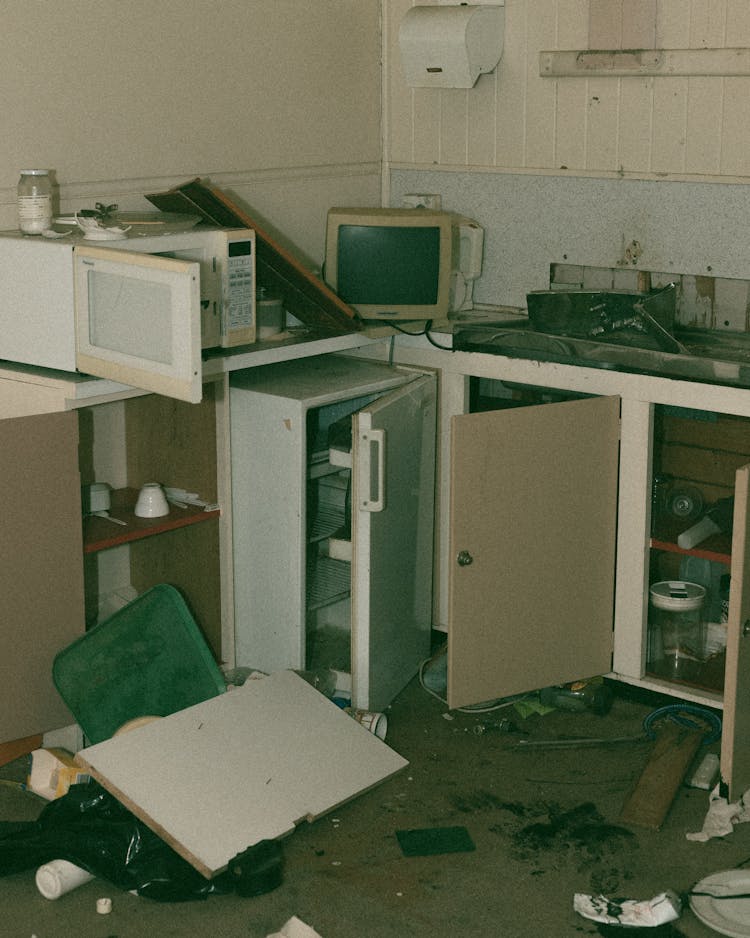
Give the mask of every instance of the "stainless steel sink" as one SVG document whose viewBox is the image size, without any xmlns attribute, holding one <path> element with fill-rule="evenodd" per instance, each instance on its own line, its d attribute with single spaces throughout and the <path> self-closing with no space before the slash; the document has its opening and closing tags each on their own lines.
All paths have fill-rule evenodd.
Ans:
<svg viewBox="0 0 750 938">
<path fill-rule="evenodd" d="M 744 387 L 750 387 L 750 335 L 742 333 L 719 333 L 714 331 L 685 329 L 675 332 L 675 336 L 686 349 L 685 354 L 619 344 L 612 341 L 596 341 L 534 331 L 527 319 L 519 319 L 496 323 L 461 324 L 454 332 L 454 348 L 472 351 L 480 351 L 516 357 L 671 377 L 695 381 Z"/>
</svg>

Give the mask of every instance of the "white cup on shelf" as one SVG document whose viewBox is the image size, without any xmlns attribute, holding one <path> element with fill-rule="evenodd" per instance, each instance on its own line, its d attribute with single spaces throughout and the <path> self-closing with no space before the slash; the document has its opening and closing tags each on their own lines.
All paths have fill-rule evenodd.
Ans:
<svg viewBox="0 0 750 938">
<path fill-rule="evenodd" d="M 161 485 L 155 482 L 150 482 L 145 484 L 141 487 L 134 512 L 137 517 L 148 518 L 155 518 L 164 516 L 169 513 L 169 505 L 164 491 Z"/>
</svg>

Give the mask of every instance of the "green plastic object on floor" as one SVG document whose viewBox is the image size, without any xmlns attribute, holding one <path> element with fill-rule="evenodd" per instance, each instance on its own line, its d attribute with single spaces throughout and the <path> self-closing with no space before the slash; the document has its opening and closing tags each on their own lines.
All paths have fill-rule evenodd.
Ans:
<svg viewBox="0 0 750 938">
<path fill-rule="evenodd" d="M 52 673 L 55 686 L 91 744 L 108 739 L 127 722 L 143 716 L 163 717 L 223 693 L 227 689 L 224 677 L 181 594 L 172 586 L 160 584 L 147 591 L 58 653 L 53 663 Z"/>
</svg>

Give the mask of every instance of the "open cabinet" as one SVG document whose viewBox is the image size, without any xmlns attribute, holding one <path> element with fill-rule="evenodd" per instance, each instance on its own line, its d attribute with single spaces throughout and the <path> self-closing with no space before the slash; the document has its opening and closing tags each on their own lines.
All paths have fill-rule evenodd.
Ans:
<svg viewBox="0 0 750 938">
<path fill-rule="evenodd" d="M 136 519 L 133 508 L 138 487 L 146 481 L 159 481 L 199 492 L 212 502 L 217 500 L 216 407 L 220 405 L 221 387 L 207 386 L 203 402 L 194 406 L 148 394 L 67 409 L 76 392 L 73 382 L 57 375 L 28 377 L 18 370 L 0 380 L 0 402 L 6 411 L 27 409 L 23 416 L 0 420 L 0 463 L 9 503 L 0 537 L 3 574 L 4 703 L 0 725 L 0 742 L 30 737 L 71 724 L 73 720 L 52 683 L 52 663 L 56 654 L 76 639 L 102 615 L 101 600 L 109 590 L 122 590 L 123 602 L 163 581 L 179 588 L 218 658 L 221 652 L 221 581 L 219 539 L 220 510 L 201 512 L 173 507 L 166 518 Z M 98 480 L 113 485 L 111 515 L 123 524 L 101 517 L 83 517 L 81 486 Z M 52 412 L 33 413 L 35 406 Z"/>
<path fill-rule="evenodd" d="M 669 406 L 695 424 L 688 431 L 700 453 L 684 455 L 691 474 L 679 469 L 676 455 L 685 450 L 687 435 L 679 439 L 660 428 L 662 405 L 629 396 L 584 394 L 576 389 L 588 383 L 576 375 L 564 391 L 513 384 L 507 400 L 451 417 L 448 577 L 448 700 L 450 707 L 467 706 L 582 678 L 604 675 L 696 704 L 723 709 L 721 772 L 733 800 L 750 787 L 750 760 L 746 743 L 750 730 L 750 564 L 747 548 L 750 420 L 746 415 Z M 656 580 L 685 573 L 680 565 L 708 559 L 729 571 L 731 577 L 724 651 L 711 662 L 711 679 L 663 675 L 649 664 L 649 586 Z M 734 496 L 733 534 L 717 535 L 691 549 L 680 549 L 676 536 L 691 523 L 665 525 L 654 509 L 661 497 L 656 493 L 665 472 L 678 476 L 678 483 L 701 481 L 707 506 L 719 497 Z M 604 377 L 602 389 L 629 391 L 628 376 Z M 522 398 L 537 393 L 553 402 L 530 404 Z M 674 446 L 670 457 L 662 452 L 665 440 Z M 506 386 L 491 378 L 488 385 Z"/>
<path fill-rule="evenodd" d="M 333 355 L 249 370 L 232 375 L 230 397 L 234 530 L 235 638 L 236 664 L 268 672 L 285 668 L 336 671 L 338 692 L 351 698 L 355 708 L 382 710 L 407 683 L 429 653 L 431 628 L 436 407 L 435 375 L 374 362 Z"/>
<path fill-rule="evenodd" d="M 747 642 L 750 632 L 748 545 L 748 479 L 750 472 L 750 419 L 715 412 L 656 407 L 649 581 L 669 579 L 694 583 L 706 590 L 700 614 L 701 629 L 696 655 L 665 654 L 649 640 L 645 674 L 661 680 L 661 687 L 670 683 L 689 699 L 692 693 L 714 694 L 718 706 L 724 707 L 721 758 L 722 775 L 733 797 L 739 797 L 748 787 L 750 764 L 746 743 L 750 729 L 750 646 Z M 690 547 L 680 546 L 679 536 L 713 509 L 717 529 Z"/>
</svg>

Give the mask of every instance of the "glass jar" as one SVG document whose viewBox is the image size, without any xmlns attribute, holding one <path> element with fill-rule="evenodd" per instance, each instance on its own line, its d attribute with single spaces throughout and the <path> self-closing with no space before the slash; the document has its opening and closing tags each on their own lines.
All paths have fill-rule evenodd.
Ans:
<svg viewBox="0 0 750 938">
<path fill-rule="evenodd" d="M 690 681 L 698 680 L 705 658 L 705 625 L 703 612 L 706 590 L 699 584 L 677 580 L 654 583 L 650 588 L 649 643 L 648 669 L 664 677 Z"/>
<path fill-rule="evenodd" d="M 52 219 L 52 188 L 48 170 L 43 169 L 22 170 L 17 188 L 17 197 L 19 229 L 26 234 L 40 234 L 51 227 Z"/>
</svg>

